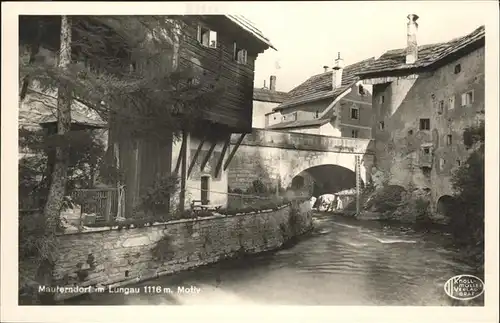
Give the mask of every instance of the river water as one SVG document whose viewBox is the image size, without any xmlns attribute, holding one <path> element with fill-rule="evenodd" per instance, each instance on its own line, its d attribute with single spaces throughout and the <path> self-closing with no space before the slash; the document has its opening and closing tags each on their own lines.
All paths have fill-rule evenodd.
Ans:
<svg viewBox="0 0 500 323">
<path fill-rule="evenodd" d="M 413 305 L 456 306 L 465 305 L 463 301 L 454 301 L 445 294 L 443 286 L 448 279 L 456 275 L 472 273 L 472 269 L 460 260 L 460 252 L 450 247 L 449 236 L 441 232 L 418 232 L 406 227 L 384 225 L 379 222 L 358 221 L 334 215 L 316 213 L 314 219 L 314 230 L 302 238 L 294 245 L 289 248 L 244 259 L 232 260 L 145 282 L 135 285 L 143 290 L 144 286 L 151 288 L 161 286 L 162 293 L 147 293 L 125 295 L 121 293 L 107 294 L 94 294 L 87 297 L 65 301 L 66 305 L 141 305 L 168 304 L 203 305 L 208 304 L 265 305 Z M 178 287 L 192 287 L 200 289 L 192 293 L 178 293 Z M 467 305 L 483 305 L 482 297 Z M 169 288 L 172 293 L 162 292 Z"/>
</svg>

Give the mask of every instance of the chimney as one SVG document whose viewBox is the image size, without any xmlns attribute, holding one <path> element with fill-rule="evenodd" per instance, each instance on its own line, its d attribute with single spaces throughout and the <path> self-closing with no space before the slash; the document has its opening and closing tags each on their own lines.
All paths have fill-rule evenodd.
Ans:
<svg viewBox="0 0 500 323">
<path fill-rule="evenodd" d="M 266 84 L 266 80 L 264 80 L 264 82 L 263 89 L 267 89 Z"/>
<path fill-rule="evenodd" d="M 272 75 L 271 77 L 270 75 L 270 91 L 276 91 L 276 76 Z"/>
<path fill-rule="evenodd" d="M 342 74 L 344 66 L 343 65 L 343 60 L 340 55 L 340 52 L 338 52 L 338 56 L 336 60 L 333 68 L 332 77 L 332 88 L 333 90 L 340 87 L 342 83 Z"/>
<path fill-rule="evenodd" d="M 325 66 L 327 65 L 323 66 L 324 70 L 325 73 L 329 71 L 328 70 L 329 66 Z"/>
<path fill-rule="evenodd" d="M 407 37 L 406 60 L 406 64 L 414 64 L 418 58 L 418 50 L 417 39 L 418 25 L 417 21 L 419 16 L 415 14 L 410 14 L 406 17 L 408 18 L 407 29 Z"/>
</svg>

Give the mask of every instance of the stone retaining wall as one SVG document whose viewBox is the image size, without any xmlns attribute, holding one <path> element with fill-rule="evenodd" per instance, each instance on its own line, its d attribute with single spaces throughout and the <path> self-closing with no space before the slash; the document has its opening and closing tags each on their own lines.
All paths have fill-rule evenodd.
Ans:
<svg viewBox="0 0 500 323">
<path fill-rule="evenodd" d="M 203 218 L 172 221 L 165 224 L 155 225 L 149 227 L 71 234 L 60 236 L 60 257 L 54 270 L 55 286 L 120 286 L 164 275 L 215 262 L 222 259 L 235 256 L 241 253 L 257 253 L 279 248 L 288 240 L 307 231 L 312 228 L 312 216 L 309 202 L 304 202 L 294 208 L 289 204 L 274 210 L 258 213 L 229 216 L 219 215 Z M 171 256 L 160 261 L 154 259 L 153 249 L 161 239 Z M 77 295 L 65 294 L 57 294 L 56 299 L 68 298 Z"/>
</svg>

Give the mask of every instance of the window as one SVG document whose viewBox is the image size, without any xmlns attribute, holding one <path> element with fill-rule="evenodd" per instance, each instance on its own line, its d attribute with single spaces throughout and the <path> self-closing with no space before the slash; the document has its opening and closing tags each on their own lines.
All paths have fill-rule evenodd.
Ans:
<svg viewBox="0 0 500 323">
<path fill-rule="evenodd" d="M 352 138 L 358 138 L 359 134 L 359 130 L 352 130 L 351 134 L 352 136 Z"/>
<path fill-rule="evenodd" d="M 413 130 L 411 129 L 409 130 L 408 131 L 408 135 L 412 135 L 413 134 Z"/>
<path fill-rule="evenodd" d="M 217 34 L 216 32 L 205 27 L 199 26 L 198 27 L 198 41 L 204 46 L 212 48 L 217 48 Z"/>
<path fill-rule="evenodd" d="M 463 94 L 462 93 L 461 102 L 461 106 L 467 106 L 473 103 L 474 100 L 473 91 L 469 91 Z"/>
<path fill-rule="evenodd" d="M 210 203 L 209 190 L 210 190 L 209 186 L 210 176 L 208 176 L 204 175 L 206 176 L 201 176 L 201 203 L 204 205 L 206 205 Z"/>
<path fill-rule="evenodd" d="M 235 42 L 234 44 L 234 60 L 241 64 L 246 64 L 247 62 L 247 50 L 239 47 Z"/>
<path fill-rule="evenodd" d="M 449 147 L 452 143 L 452 135 L 447 135 L 447 144 Z"/>
<path fill-rule="evenodd" d="M 424 119 L 420 119 L 420 130 L 430 130 L 430 119 L 426 118 Z"/>
<path fill-rule="evenodd" d="M 286 116 L 284 116 L 283 115 L 282 120 L 286 120 Z"/>
<path fill-rule="evenodd" d="M 448 107 L 450 110 L 455 108 L 455 96 L 451 96 L 448 100 L 449 105 Z"/>
<path fill-rule="evenodd" d="M 438 114 L 443 114 L 444 110 L 444 100 L 440 100 L 438 103 Z"/>
<path fill-rule="evenodd" d="M 446 162 L 444 158 L 440 158 L 439 161 L 439 167 L 442 171 L 444 167 L 446 163 Z"/>
<path fill-rule="evenodd" d="M 381 95 L 379 98 L 379 104 L 383 104 L 385 102 L 385 98 L 384 95 Z"/>
<path fill-rule="evenodd" d="M 359 109 L 357 108 L 351 108 L 351 119 L 353 119 L 358 120 L 359 118 Z"/>
<path fill-rule="evenodd" d="M 423 149 L 424 153 L 424 154 L 428 155 L 430 153 L 430 149 L 427 147 L 426 147 Z"/>
<path fill-rule="evenodd" d="M 274 116 L 274 120 L 276 120 L 276 116 Z"/>
<path fill-rule="evenodd" d="M 454 69 L 454 73 L 457 74 L 461 72 L 461 66 L 462 65 L 459 64 L 455 65 Z"/>
<path fill-rule="evenodd" d="M 315 114 L 315 118 L 319 118 L 319 111 L 316 111 Z"/>
<path fill-rule="evenodd" d="M 299 112 L 295 112 L 294 111 L 293 116 L 294 121 L 297 121 L 298 113 Z"/>
<path fill-rule="evenodd" d="M 361 84 L 359 85 L 358 86 L 358 94 L 362 96 L 366 95 L 365 94 L 365 90 L 364 88 Z"/>
<path fill-rule="evenodd" d="M 458 159 L 456 162 L 457 166 L 460 167 L 461 165 L 461 160 Z"/>
<path fill-rule="evenodd" d="M 379 124 L 379 128 L 380 130 L 384 130 L 385 124 L 384 126 L 384 121 L 380 121 Z"/>
</svg>

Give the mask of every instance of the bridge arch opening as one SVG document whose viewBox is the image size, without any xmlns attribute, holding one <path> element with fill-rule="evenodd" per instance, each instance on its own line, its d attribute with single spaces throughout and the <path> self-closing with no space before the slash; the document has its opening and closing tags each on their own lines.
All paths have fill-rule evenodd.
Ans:
<svg viewBox="0 0 500 323">
<path fill-rule="evenodd" d="M 436 206 L 436 211 L 437 213 L 446 217 L 450 217 L 455 203 L 456 203 L 455 198 L 449 195 L 442 195 L 438 200 Z"/>
<path fill-rule="evenodd" d="M 345 167 L 333 164 L 325 164 L 307 168 L 292 178 L 291 187 L 295 189 L 307 190 L 310 195 L 317 197 L 324 194 L 334 194 L 345 190 L 354 189 L 356 186 L 356 176 L 354 171 Z M 361 179 L 361 187 L 365 186 Z"/>
</svg>

